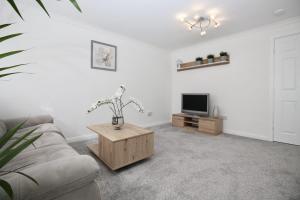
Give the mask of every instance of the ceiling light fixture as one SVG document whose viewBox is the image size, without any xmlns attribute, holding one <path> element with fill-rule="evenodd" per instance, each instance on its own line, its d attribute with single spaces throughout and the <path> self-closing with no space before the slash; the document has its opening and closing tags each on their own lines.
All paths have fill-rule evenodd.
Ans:
<svg viewBox="0 0 300 200">
<path fill-rule="evenodd" d="M 181 17 L 179 20 L 185 24 L 189 26 L 188 27 L 189 30 L 198 29 L 200 30 L 200 35 L 202 36 L 206 35 L 208 29 L 213 26 L 214 28 L 218 28 L 220 26 L 220 22 L 214 17 L 216 16 L 207 16 L 209 17 L 196 15 L 192 18 L 191 19 L 187 19 L 186 17 Z"/>
</svg>

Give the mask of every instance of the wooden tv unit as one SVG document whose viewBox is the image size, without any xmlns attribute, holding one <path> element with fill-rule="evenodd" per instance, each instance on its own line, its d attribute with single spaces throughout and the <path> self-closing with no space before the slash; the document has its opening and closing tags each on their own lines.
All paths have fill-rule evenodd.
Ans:
<svg viewBox="0 0 300 200">
<path fill-rule="evenodd" d="M 172 125 L 176 127 L 182 127 L 182 128 L 186 127 L 190 128 L 194 128 L 200 132 L 207 133 L 214 135 L 218 135 L 222 133 L 223 125 L 223 120 L 220 118 L 204 117 L 195 115 L 191 115 L 182 113 L 177 113 L 179 114 L 173 114 L 172 117 Z"/>
</svg>

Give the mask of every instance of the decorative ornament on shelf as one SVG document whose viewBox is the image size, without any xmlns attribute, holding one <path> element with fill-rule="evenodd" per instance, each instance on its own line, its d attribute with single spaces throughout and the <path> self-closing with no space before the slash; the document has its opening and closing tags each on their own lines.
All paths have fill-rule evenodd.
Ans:
<svg viewBox="0 0 300 200">
<path fill-rule="evenodd" d="M 217 105 L 216 104 L 213 108 L 213 117 L 215 118 L 219 118 L 219 109 Z"/>
<path fill-rule="evenodd" d="M 208 63 L 213 63 L 214 61 L 214 56 L 215 55 L 211 54 L 207 56 L 207 59 Z"/>
<path fill-rule="evenodd" d="M 220 60 L 223 61 L 227 61 L 228 59 L 228 53 L 226 52 L 222 52 L 224 51 L 220 52 Z"/>
<path fill-rule="evenodd" d="M 177 69 L 180 69 L 181 65 L 183 62 L 182 60 L 178 59 L 176 61 Z"/>
<path fill-rule="evenodd" d="M 194 60 L 198 63 L 196 64 L 202 64 L 203 62 L 203 58 L 202 57 L 198 57 Z"/>
<path fill-rule="evenodd" d="M 206 35 L 209 28 L 211 27 L 218 28 L 220 25 L 220 21 L 214 16 L 203 16 L 195 15 L 194 17 L 190 18 L 183 15 L 179 17 L 179 19 L 180 21 L 187 25 L 189 30 L 197 29 L 200 30 L 200 35 L 202 36 Z"/>
<path fill-rule="evenodd" d="M 130 97 L 128 102 L 124 104 L 122 99 L 123 95 L 126 90 L 125 86 L 124 85 L 120 85 L 120 86 L 112 97 L 100 99 L 95 103 L 88 109 L 88 113 L 89 113 L 104 105 L 108 105 L 110 109 L 113 113 L 112 122 L 112 124 L 116 130 L 120 130 L 121 128 L 124 124 L 124 119 L 123 110 L 127 105 L 132 104 L 137 110 L 139 112 L 143 113 L 144 109 L 142 105 L 139 101 L 132 97 Z"/>
</svg>

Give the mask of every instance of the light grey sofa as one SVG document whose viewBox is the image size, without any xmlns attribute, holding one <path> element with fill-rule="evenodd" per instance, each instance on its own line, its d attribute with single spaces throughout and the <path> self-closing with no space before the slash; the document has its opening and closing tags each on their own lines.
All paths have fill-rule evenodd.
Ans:
<svg viewBox="0 0 300 200">
<path fill-rule="evenodd" d="M 59 200 L 100 200 L 100 194 L 99 187 L 95 181 L 99 169 L 97 163 L 92 157 L 85 155 L 80 155 L 67 144 L 62 133 L 53 123 L 52 117 L 48 116 L 38 116 L 27 120 L 22 129 L 17 132 L 18 137 L 19 136 L 34 128 L 38 128 L 33 134 L 43 133 L 43 135 L 30 146 L 22 152 L 7 165 L 3 170 L 13 170 L 22 167 L 21 171 L 33 177 L 39 184 L 38 186 L 30 180 L 18 174 L 11 174 L 1 177 L 12 185 L 14 193 L 14 200 L 50 200 L 54 199 Z M 24 120 L 20 118 L 0 122 L 0 136 L 7 130 L 15 126 Z M 3 195 L 0 191 L 0 200 L 4 199 Z"/>
</svg>

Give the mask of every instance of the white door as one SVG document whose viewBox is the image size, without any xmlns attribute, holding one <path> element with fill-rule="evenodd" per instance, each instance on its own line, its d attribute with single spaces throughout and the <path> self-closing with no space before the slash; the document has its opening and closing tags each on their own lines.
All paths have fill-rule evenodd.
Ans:
<svg viewBox="0 0 300 200">
<path fill-rule="evenodd" d="M 300 34 L 296 34 L 276 39 L 275 42 L 275 72 L 274 83 L 275 87 L 274 114 L 274 140 L 280 142 L 292 144 L 300 145 Z"/>
</svg>

